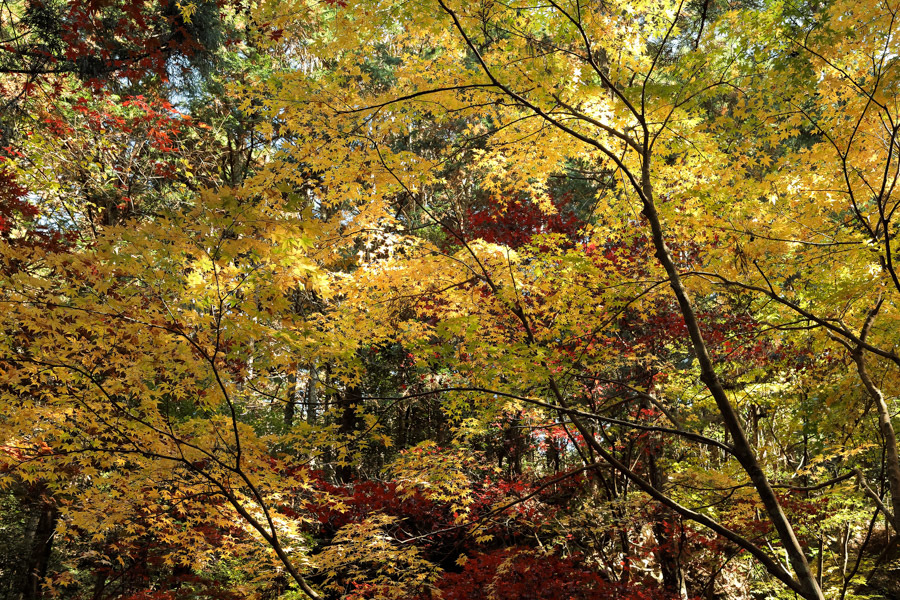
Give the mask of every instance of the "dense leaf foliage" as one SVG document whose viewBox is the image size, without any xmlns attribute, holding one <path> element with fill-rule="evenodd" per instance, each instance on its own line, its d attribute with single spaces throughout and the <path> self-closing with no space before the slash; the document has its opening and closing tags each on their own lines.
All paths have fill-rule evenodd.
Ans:
<svg viewBox="0 0 900 600">
<path fill-rule="evenodd" d="M 474 598 L 521 599 L 896 598 L 900 550 L 900 455 L 896 438 L 900 282 L 895 221 L 900 160 L 897 5 L 887 0 L 837 0 L 811 3 L 696 1 L 517 1 L 216 2 L 0 1 L 0 545 L 19 558 L 0 557 L 0 592 L 4 597 L 151 600 Z"/>
</svg>

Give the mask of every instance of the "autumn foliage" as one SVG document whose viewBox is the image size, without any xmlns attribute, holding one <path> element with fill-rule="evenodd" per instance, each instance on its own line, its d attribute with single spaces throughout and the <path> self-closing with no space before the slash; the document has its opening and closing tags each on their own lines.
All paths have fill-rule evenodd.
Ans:
<svg viewBox="0 0 900 600">
<path fill-rule="evenodd" d="M 671 600 L 785 598 L 895 598 L 900 522 L 900 449 L 896 440 L 900 298 L 896 228 L 900 163 L 897 3 L 865 0 L 811 3 L 695 1 L 395 2 L 8 0 L 0 8 L 0 549 L 0 597 L 17 600 L 333 600 Z"/>
</svg>

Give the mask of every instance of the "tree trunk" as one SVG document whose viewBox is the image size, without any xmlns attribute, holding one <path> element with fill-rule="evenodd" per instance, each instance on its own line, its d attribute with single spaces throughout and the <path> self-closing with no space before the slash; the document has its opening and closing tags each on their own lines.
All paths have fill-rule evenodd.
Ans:
<svg viewBox="0 0 900 600">
<path fill-rule="evenodd" d="M 288 376 L 287 385 L 287 391 L 284 409 L 283 420 L 288 429 L 292 428 L 295 415 L 296 389 L 297 385 L 297 376 L 295 371 Z"/>
<path fill-rule="evenodd" d="M 656 538 L 656 548 L 654 552 L 662 574 L 664 588 L 669 595 L 680 598 L 687 598 L 686 583 L 680 561 L 681 550 L 677 524 L 678 517 L 672 510 L 666 507 L 660 506 L 654 514 L 652 527 Z M 659 468 L 657 460 L 657 449 L 651 446 L 647 451 L 649 478 L 652 485 L 659 490 L 663 490 L 666 478 Z"/>
<path fill-rule="evenodd" d="M 734 455 L 752 482 L 771 522 L 778 534 L 800 586 L 802 596 L 810 600 L 825 600 L 803 550 L 788 519 L 784 513 L 747 437 L 738 415 L 731 403 L 714 368 L 714 364 L 702 335 L 693 305 L 682 283 L 681 277 L 664 238 L 662 225 L 654 203 L 650 175 L 650 152 L 645 150 L 639 191 L 643 206 L 642 213 L 649 222 L 656 256 L 664 269 L 683 316 L 700 369 L 700 377 L 716 403 L 726 428 L 732 437 Z"/>
<path fill-rule="evenodd" d="M 308 424 L 313 425 L 317 422 L 318 409 L 317 406 L 317 393 L 316 384 L 317 372 L 315 364 L 313 362 L 309 367 L 309 372 L 305 395 L 306 411 L 306 420 Z"/>
<path fill-rule="evenodd" d="M 357 429 L 359 418 L 356 410 L 362 399 L 361 389 L 357 386 L 347 388 L 340 400 L 341 413 L 338 431 L 340 435 L 341 444 L 347 444 L 346 452 L 349 454 L 351 450 L 351 437 Z M 335 473 L 338 480 L 342 483 L 348 483 L 353 480 L 354 470 L 348 456 L 336 466 Z"/>
<path fill-rule="evenodd" d="M 19 596 L 21 600 L 39 600 L 42 596 L 42 583 L 46 576 L 52 549 L 52 541 L 58 515 L 56 507 L 52 500 L 46 499 L 40 494 L 41 498 L 34 508 L 36 512 L 29 521 L 28 528 L 26 534 L 28 554 L 25 558 L 25 576 L 22 589 Z"/>
<path fill-rule="evenodd" d="M 869 375 L 865 365 L 862 348 L 858 348 L 853 354 L 859 376 L 870 396 L 873 400 L 877 410 L 880 430 L 884 440 L 885 448 L 885 466 L 891 495 L 893 519 L 892 525 L 896 533 L 900 531 L 900 459 L 895 432 L 891 420 L 890 410 L 881 391 L 875 384 Z"/>
</svg>

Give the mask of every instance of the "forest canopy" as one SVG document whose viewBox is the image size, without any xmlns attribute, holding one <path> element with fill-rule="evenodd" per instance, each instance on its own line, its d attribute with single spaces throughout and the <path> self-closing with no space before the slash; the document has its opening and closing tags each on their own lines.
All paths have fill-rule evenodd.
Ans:
<svg viewBox="0 0 900 600">
<path fill-rule="evenodd" d="M 900 273 L 896 215 L 900 202 L 900 3 L 895 0 L 188 0 L 0 0 L 0 596 L 8 600 L 475 599 L 519 600 L 855 599 L 900 597 L 900 459 L 895 431 L 900 390 Z"/>
</svg>

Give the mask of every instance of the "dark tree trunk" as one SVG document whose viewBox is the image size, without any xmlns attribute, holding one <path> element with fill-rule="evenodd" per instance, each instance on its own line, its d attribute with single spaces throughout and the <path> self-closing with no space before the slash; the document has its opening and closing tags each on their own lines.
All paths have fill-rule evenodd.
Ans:
<svg viewBox="0 0 900 600">
<path fill-rule="evenodd" d="M 20 596 L 21 600 L 39 600 L 42 596 L 42 583 L 47 574 L 52 548 L 52 542 L 58 515 L 56 506 L 52 500 L 45 498 L 40 494 L 41 498 L 34 506 L 34 512 L 28 524 L 26 532 L 26 542 L 27 553 L 24 568 L 25 576 Z"/>
<path fill-rule="evenodd" d="M 295 372 L 288 375 L 287 387 L 287 391 L 283 417 L 285 426 L 290 429 L 293 425 L 295 414 L 296 393 L 297 383 L 297 376 Z"/>
<path fill-rule="evenodd" d="M 348 444 L 347 452 L 349 453 L 350 438 L 356 431 L 359 419 L 357 409 L 362 400 L 362 395 L 359 387 L 354 386 L 348 388 L 340 399 L 341 416 L 338 430 L 342 443 Z M 342 464 L 338 464 L 335 470 L 336 477 L 342 483 L 349 483 L 353 478 L 355 472 L 350 460 L 345 458 Z"/>
<path fill-rule="evenodd" d="M 667 593 L 673 597 L 686 598 L 686 589 L 684 575 L 680 561 L 680 541 L 678 517 L 671 509 L 661 506 L 655 513 L 652 527 L 657 541 L 655 553 L 661 572 L 663 580 L 663 585 Z M 650 482 L 657 489 L 664 489 L 664 477 L 657 464 L 656 450 L 652 447 L 648 453 L 648 465 Z"/>
<path fill-rule="evenodd" d="M 306 418 L 307 423 L 311 425 L 316 425 L 318 413 L 317 393 L 316 386 L 317 370 L 315 364 L 309 365 L 309 376 L 305 392 Z"/>
</svg>

